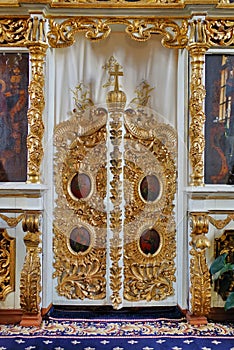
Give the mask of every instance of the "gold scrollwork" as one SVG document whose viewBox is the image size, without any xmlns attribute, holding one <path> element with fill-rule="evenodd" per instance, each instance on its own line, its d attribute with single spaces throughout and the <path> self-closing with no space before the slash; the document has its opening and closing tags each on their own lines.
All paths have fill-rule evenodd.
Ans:
<svg viewBox="0 0 234 350">
<path fill-rule="evenodd" d="M 72 253 L 67 244 L 68 236 L 62 230 L 58 228 L 55 222 L 54 229 L 54 250 L 55 258 L 54 267 L 56 271 L 54 272 L 53 276 L 58 278 L 57 290 L 60 295 L 64 296 L 68 299 L 80 299 L 82 300 L 86 298 L 94 300 L 104 299 L 106 295 L 106 280 L 105 276 L 106 272 L 106 256 L 105 241 L 102 230 L 95 234 L 96 240 L 92 239 L 91 247 L 85 252 Z M 69 219 L 70 221 L 75 223 L 77 220 L 72 214 Z M 88 230 L 94 235 L 93 229 Z M 66 223 L 62 226 L 66 228 Z"/>
<path fill-rule="evenodd" d="M 131 123 L 130 115 L 126 114 L 125 119 L 125 123 L 127 130 L 125 137 L 125 174 L 124 178 L 125 182 L 125 216 L 124 255 L 124 298 L 129 301 L 136 301 L 143 300 L 152 301 L 165 299 L 169 296 L 174 294 L 173 283 L 175 280 L 175 265 L 174 261 L 176 248 L 175 237 L 175 225 L 173 207 L 173 202 L 176 190 L 176 170 L 175 163 L 176 133 L 170 126 L 154 120 L 150 120 L 151 128 L 146 125 L 136 124 Z M 160 180 L 157 200 L 150 202 L 144 201 L 139 193 L 139 184 L 144 175 L 154 174 Z M 157 233 L 159 237 L 159 248 L 155 254 L 144 254 L 140 248 L 139 237 L 145 228 L 154 229 Z"/>
<path fill-rule="evenodd" d="M 15 238 L 11 237 L 10 237 L 5 229 L 0 229 L 0 301 L 4 301 L 7 295 L 11 292 L 15 290 Z"/>
<path fill-rule="evenodd" d="M 234 220 L 234 214 L 231 214 L 226 217 L 226 218 L 222 220 L 218 220 L 214 218 L 209 215 L 208 218 L 209 218 L 209 222 L 218 229 L 222 229 L 226 226 L 233 220 Z"/>
<path fill-rule="evenodd" d="M 15 218 L 16 217 L 9 217 L 3 214 L 0 214 L 0 218 L 6 222 L 9 227 L 13 227 L 17 226 L 20 221 L 24 218 L 24 214 L 20 214 L 19 216 Z"/>
<path fill-rule="evenodd" d="M 191 284 L 190 288 L 191 298 L 191 313 L 196 316 L 205 316 L 209 313 L 211 304 L 211 288 L 210 275 L 206 260 L 205 254 L 208 247 L 210 247 L 210 242 L 205 235 L 208 231 L 209 220 L 206 213 L 191 213 L 192 225 L 192 231 L 191 235 L 192 239 L 190 245 L 192 248 L 190 252 L 191 256 L 190 267 Z"/>
<path fill-rule="evenodd" d="M 87 108 L 76 109 L 69 120 L 61 123 L 55 127 L 54 136 L 54 143 L 56 147 L 55 162 L 55 168 L 60 170 L 55 172 L 55 186 L 57 194 L 56 206 L 54 212 L 54 252 L 55 260 L 54 264 L 55 272 L 53 276 L 58 278 L 57 290 L 58 294 L 69 299 L 90 299 L 97 300 L 106 298 L 106 215 L 104 203 L 106 188 L 106 161 L 105 157 L 106 147 L 106 130 L 104 126 L 106 119 L 106 112 L 88 104 Z M 83 226 L 90 234 L 90 245 L 88 249 L 84 251 L 73 252 L 68 243 L 72 228 Z M 71 193 L 71 179 L 77 174 L 86 174 L 89 178 L 91 183 L 89 195 L 84 198 L 75 198 Z M 76 102 L 80 101 L 80 96 L 75 94 Z M 78 86 L 77 92 L 79 92 L 84 86 Z M 93 123 L 89 123 L 92 118 Z M 82 100 L 84 103 L 88 101 Z"/>
<path fill-rule="evenodd" d="M 86 38 L 95 41 L 107 38 L 111 31 L 111 25 L 116 24 L 122 24 L 126 26 L 125 32 L 133 39 L 137 41 L 146 41 L 150 39 L 151 35 L 156 33 L 162 35 L 162 45 L 169 48 L 182 48 L 186 47 L 188 40 L 187 36 L 188 28 L 188 21 L 184 20 L 179 24 L 172 20 L 164 19 L 146 18 L 148 19 L 126 18 L 102 18 L 78 17 L 65 20 L 61 23 L 57 23 L 54 19 L 50 20 L 50 30 L 47 35 L 48 37 L 48 41 L 51 47 L 64 47 L 72 45 L 75 41 L 75 33 L 80 32 L 85 32 Z"/>
<path fill-rule="evenodd" d="M 208 41 L 211 47 L 212 46 L 217 47 L 217 46 L 222 47 L 228 47 L 234 44 L 234 20 L 222 19 L 211 20 L 213 19 L 209 20 L 206 20 L 206 24 L 205 28 L 207 35 Z"/>
<path fill-rule="evenodd" d="M 24 46 L 25 38 L 26 35 L 28 30 L 28 20 L 26 19 L 5 19 L 1 18 L 0 21 L 0 45 L 3 46 Z"/>
<path fill-rule="evenodd" d="M 40 256 L 41 250 L 40 246 L 41 240 L 41 233 L 39 230 L 40 219 L 39 218 L 39 214 L 33 214 L 27 213 L 23 221 L 22 225 L 24 231 L 27 231 L 24 238 L 24 242 L 26 247 L 26 255 L 22 271 L 21 270 L 20 287 L 20 303 L 22 310 L 26 313 L 36 314 L 40 312 L 40 307 L 41 275 L 41 267 Z"/>
</svg>

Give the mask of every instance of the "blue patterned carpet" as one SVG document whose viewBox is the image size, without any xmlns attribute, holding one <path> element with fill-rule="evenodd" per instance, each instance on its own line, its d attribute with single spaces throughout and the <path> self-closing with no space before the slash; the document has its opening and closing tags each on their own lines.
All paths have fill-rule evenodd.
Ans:
<svg viewBox="0 0 234 350">
<path fill-rule="evenodd" d="M 41 327 L 21 327 L 18 325 L 0 325 L 0 350 L 36 350 L 40 349 L 51 350 L 136 350 L 198 350 L 234 350 L 234 328 L 233 324 L 210 323 L 195 327 L 188 324 L 185 319 L 175 320 L 164 319 L 148 320 L 137 319 L 135 320 L 117 320 L 113 319 L 109 320 L 98 319 L 94 320 L 76 319 L 70 321 L 65 319 L 50 319 L 42 323 Z"/>
</svg>

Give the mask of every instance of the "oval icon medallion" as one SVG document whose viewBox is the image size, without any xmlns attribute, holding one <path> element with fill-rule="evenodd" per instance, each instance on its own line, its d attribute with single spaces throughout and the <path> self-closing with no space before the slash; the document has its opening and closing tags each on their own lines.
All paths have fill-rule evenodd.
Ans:
<svg viewBox="0 0 234 350">
<path fill-rule="evenodd" d="M 156 230 L 154 229 L 147 229 L 145 230 L 144 230 L 140 237 L 140 247 L 143 253 L 146 254 L 152 254 L 156 253 L 159 248 L 160 244 L 160 236 Z"/>
<path fill-rule="evenodd" d="M 158 178 L 154 175 L 146 175 L 142 180 L 140 184 L 140 193 L 143 199 L 148 202 L 152 202 L 156 200 L 158 197 L 160 193 L 160 184 Z"/>
<path fill-rule="evenodd" d="M 84 227 L 77 227 L 73 229 L 70 234 L 70 246 L 73 251 L 77 253 L 80 252 L 84 252 L 89 248 L 90 244 L 90 234 L 88 230 Z"/>
<path fill-rule="evenodd" d="M 70 185 L 70 189 L 72 194 L 78 199 L 84 199 L 88 197 L 91 191 L 91 180 L 89 176 L 87 174 L 83 173 L 77 173 L 72 179 Z"/>
</svg>

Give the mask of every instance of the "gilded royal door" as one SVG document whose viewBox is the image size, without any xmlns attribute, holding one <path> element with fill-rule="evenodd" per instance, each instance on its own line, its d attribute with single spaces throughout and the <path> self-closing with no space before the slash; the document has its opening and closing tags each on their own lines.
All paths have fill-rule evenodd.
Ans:
<svg viewBox="0 0 234 350">
<path fill-rule="evenodd" d="M 119 68 L 117 64 L 109 73 L 115 77 L 115 88 L 108 93 L 106 108 L 95 107 L 88 98 L 79 101 L 76 95 L 76 107 L 69 120 L 59 124 L 54 130 L 55 158 L 54 164 L 56 203 L 54 213 L 54 253 L 55 303 L 83 305 L 92 304 L 102 305 L 106 304 L 118 308 L 128 305 L 155 305 L 175 303 L 176 283 L 175 273 L 176 237 L 174 214 L 174 199 L 176 191 L 176 134 L 171 126 L 159 120 L 158 115 L 148 108 L 139 98 L 127 110 L 125 106 L 126 96 L 119 88 L 118 83 Z"/>
</svg>

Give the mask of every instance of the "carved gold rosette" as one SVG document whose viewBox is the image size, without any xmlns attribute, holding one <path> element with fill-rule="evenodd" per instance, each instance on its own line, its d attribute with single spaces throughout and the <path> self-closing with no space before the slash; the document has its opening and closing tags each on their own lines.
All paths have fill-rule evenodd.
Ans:
<svg viewBox="0 0 234 350">
<path fill-rule="evenodd" d="M 57 290 L 58 294 L 64 296 L 68 299 L 103 299 L 106 295 L 106 216 L 104 202 L 106 191 L 106 161 L 105 157 L 106 149 L 105 141 L 106 135 L 105 125 L 106 121 L 106 110 L 91 107 L 84 111 L 75 112 L 70 120 L 61 123 L 55 128 L 54 137 L 54 143 L 56 147 L 55 166 L 55 188 L 57 196 L 54 214 L 54 255 L 55 259 L 54 266 L 55 270 L 54 275 L 58 280 Z M 83 191 L 79 192 L 78 182 L 85 180 Z M 89 124 L 89 118 L 93 118 L 94 122 Z"/>
<path fill-rule="evenodd" d="M 209 220 L 206 213 L 191 213 L 192 225 L 192 231 L 191 235 L 192 239 L 190 243 L 191 249 L 190 253 L 192 257 L 190 263 L 190 273 L 191 285 L 190 289 L 191 297 L 190 304 L 191 302 L 191 311 L 193 315 L 198 316 L 205 316 L 209 314 L 211 303 L 211 288 L 210 275 L 206 260 L 206 250 L 210 247 L 210 243 L 205 235 L 208 231 Z"/>
<path fill-rule="evenodd" d="M 24 241 L 26 248 L 26 255 L 21 273 L 20 284 L 20 303 L 22 310 L 26 313 L 36 314 L 40 312 L 40 307 L 41 277 L 41 266 L 40 257 L 41 249 L 40 245 L 41 241 L 41 232 L 39 231 L 40 219 L 40 215 L 35 213 L 26 213 L 22 223 L 23 229 L 26 233 L 24 237 Z"/>
<path fill-rule="evenodd" d="M 0 301 L 3 301 L 10 292 L 14 291 L 15 287 L 15 238 L 9 236 L 6 229 L 0 229 Z"/>
</svg>

